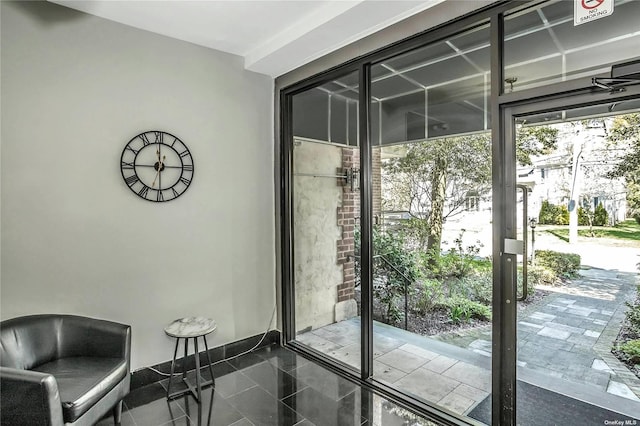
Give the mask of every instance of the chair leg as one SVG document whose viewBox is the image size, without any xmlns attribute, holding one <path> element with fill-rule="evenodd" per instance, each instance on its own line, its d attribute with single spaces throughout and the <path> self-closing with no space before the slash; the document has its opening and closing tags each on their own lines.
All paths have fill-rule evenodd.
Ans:
<svg viewBox="0 0 640 426">
<path fill-rule="evenodd" d="M 122 412 L 123 401 L 121 400 L 116 404 L 112 410 L 115 425 L 120 425 Z"/>
</svg>

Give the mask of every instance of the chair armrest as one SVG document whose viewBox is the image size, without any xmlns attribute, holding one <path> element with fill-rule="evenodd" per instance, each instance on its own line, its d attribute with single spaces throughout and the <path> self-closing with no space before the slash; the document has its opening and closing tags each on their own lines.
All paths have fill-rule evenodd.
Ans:
<svg viewBox="0 0 640 426">
<path fill-rule="evenodd" d="M 74 356 L 89 356 L 119 358 L 126 359 L 128 365 L 130 361 L 131 333 L 130 326 L 110 321 L 72 316 L 64 316 L 60 338 L 58 358 Z"/>
<path fill-rule="evenodd" d="M 0 423 L 8 425 L 27 425 L 60 426 L 64 424 L 61 403 L 57 383 L 54 377 L 48 374 L 26 370 L 15 369 L 6 367 L 0 367 L 0 414 Z"/>
</svg>

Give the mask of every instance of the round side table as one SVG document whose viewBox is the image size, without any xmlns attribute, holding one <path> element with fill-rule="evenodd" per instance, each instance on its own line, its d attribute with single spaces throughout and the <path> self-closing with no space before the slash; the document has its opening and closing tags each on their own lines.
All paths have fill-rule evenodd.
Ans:
<svg viewBox="0 0 640 426">
<path fill-rule="evenodd" d="M 167 398 L 170 399 L 183 395 L 190 392 L 199 403 L 201 399 L 202 388 L 214 383 L 214 376 L 206 338 L 206 336 L 216 330 L 217 325 L 214 320 L 208 318 L 198 317 L 186 317 L 174 321 L 163 329 L 168 336 L 176 338 L 176 343 L 173 357 L 171 365 L 171 374 L 169 378 L 169 383 L 167 387 Z M 184 339 L 184 356 L 181 361 L 182 369 L 182 380 L 188 388 L 171 393 L 171 386 L 175 370 L 176 360 L 180 339 Z M 188 345 L 189 339 L 193 339 L 196 374 L 196 383 L 195 387 L 187 381 L 187 365 Z M 200 372 L 200 359 L 198 345 L 198 337 L 203 338 L 211 380 L 203 381 Z"/>
</svg>

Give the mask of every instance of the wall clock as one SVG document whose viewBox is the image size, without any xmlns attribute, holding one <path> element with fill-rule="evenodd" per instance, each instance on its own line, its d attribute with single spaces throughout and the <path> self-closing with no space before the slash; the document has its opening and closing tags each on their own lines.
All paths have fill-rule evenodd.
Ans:
<svg viewBox="0 0 640 426">
<path fill-rule="evenodd" d="M 121 170 L 123 178 L 130 190 L 143 199 L 154 202 L 166 202 L 177 198 L 187 190 L 193 179 L 194 169 L 193 157 L 187 147 L 178 137 L 163 131 L 152 130 L 141 133 L 132 138 L 126 145 L 121 155 Z"/>
</svg>

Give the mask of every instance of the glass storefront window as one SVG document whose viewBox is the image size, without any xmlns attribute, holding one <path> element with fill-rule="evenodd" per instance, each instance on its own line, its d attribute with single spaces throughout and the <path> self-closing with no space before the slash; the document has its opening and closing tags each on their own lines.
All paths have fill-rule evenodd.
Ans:
<svg viewBox="0 0 640 426">
<path fill-rule="evenodd" d="M 292 96 L 293 156 L 292 196 L 293 206 L 295 323 L 296 341 L 325 354 L 356 369 L 360 368 L 360 333 L 358 263 L 356 259 L 359 244 L 360 194 L 357 186 L 360 166 L 358 142 L 358 125 L 359 97 L 358 76 L 355 72 Z"/>
<path fill-rule="evenodd" d="M 614 13 L 610 16 L 576 26 L 574 24 L 574 1 L 552 1 L 509 15 L 505 19 L 504 70 L 504 89 L 506 93 L 609 72 L 612 64 L 625 61 L 637 57 L 640 38 L 637 21 L 640 14 L 640 2 L 625 0 L 614 1 Z"/>
</svg>

